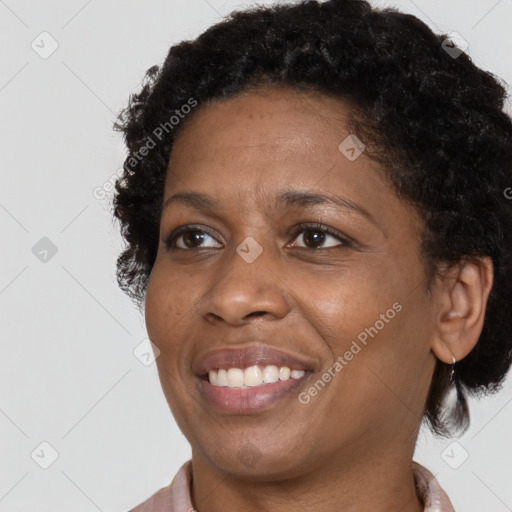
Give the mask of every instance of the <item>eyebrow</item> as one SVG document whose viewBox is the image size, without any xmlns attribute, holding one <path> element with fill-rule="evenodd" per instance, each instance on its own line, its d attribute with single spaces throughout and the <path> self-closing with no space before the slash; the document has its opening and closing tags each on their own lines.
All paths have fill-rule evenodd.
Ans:
<svg viewBox="0 0 512 512">
<path fill-rule="evenodd" d="M 282 193 L 277 196 L 274 203 L 274 208 L 295 207 L 305 207 L 315 205 L 333 204 L 345 209 L 351 210 L 365 217 L 371 222 L 376 225 L 378 224 L 371 214 L 359 205 L 345 198 L 327 194 L 297 190 L 290 190 Z M 163 212 L 173 203 L 178 203 L 200 211 L 213 211 L 220 206 L 220 202 L 212 197 L 206 194 L 195 192 L 184 192 L 174 194 L 165 200 L 162 207 Z"/>
</svg>

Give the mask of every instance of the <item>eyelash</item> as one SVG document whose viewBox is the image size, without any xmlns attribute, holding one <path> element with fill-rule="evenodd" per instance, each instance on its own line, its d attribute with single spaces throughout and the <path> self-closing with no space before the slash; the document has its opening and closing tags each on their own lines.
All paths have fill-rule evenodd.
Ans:
<svg viewBox="0 0 512 512">
<path fill-rule="evenodd" d="M 336 247 L 314 248 L 310 250 L 333 249 L 339 247 L 351 247 L 352 245 L 348 238 L 340 236 L 337 232 L 325 225 L 318 223 L 311 224 L 302 224 L 292 231 L 287 233 L 289 236 L 293 236 L 293 241 L 297 238 L 299 234 L 309 230 L 313 231 L 314 230 L 322 232 L 332 236 L 340 241 L 341 245 Z M 186 225 L 176 229 L 174 232 L 172 232 L 165 242 L 165 245 L 168 250 L 184 250 L 201 249 L 201 247 L 190 248 L 184 249 L 175 247 L 175 241 L 182 235 L 191 232 L 195 232 L 204 233 L 215 239 L 215 238 L 209 231 L 198 226 Z M 308 247 L 299 247 L 306 250 Z"/>
</svg>

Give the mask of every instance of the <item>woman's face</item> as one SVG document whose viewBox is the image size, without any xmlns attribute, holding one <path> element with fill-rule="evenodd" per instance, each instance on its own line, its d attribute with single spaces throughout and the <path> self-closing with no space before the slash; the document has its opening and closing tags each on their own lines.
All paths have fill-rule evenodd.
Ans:
<svg viewBox="0 0 512 512">
<path fill-rule="evenodd" d="M 299 475 L 334 461 L 380 458 L 384 453 L 411 457 L 436 357 L 430 351 L 432 327 L 424 271 L 419 254 L 420 219 L 387 186 L 378 165 L 356 147 L 345 124 L 346 104 L 329 96 L 300 94 L 284 89 L 260 90 L 196 109 L 175 141 L 167 173 L 158 254 L 148 285 L 145 311 L 148 335 L 161 352 L 157 364 L 163 391 L 179 426 L 193 448 L 193 456 L 227 472 L 249 475 Z M 213 386 L 203 377 L 207 368 L 240 368 L 227 374 L 234 384 L 246 367 L 287 366 L 273 354 L 266 359 L 252 347 L 271 348 L 296 358 L 288 367 L 307 370 L 303 377 L 236 389 Z M 169 200 L 175 193 L 207 195 L 212 202 Z M 202 361 L 210 352 L 232 348 L 233 359 Z M 166 241 L 177 228 L 187 225 L 192 232 L 181 234 L 167 248 Z M 313 226 L 317 222 L 329 228 L 334 235 Z M 272 368 L 266 378 L 272 380 Z"/>
</svg>

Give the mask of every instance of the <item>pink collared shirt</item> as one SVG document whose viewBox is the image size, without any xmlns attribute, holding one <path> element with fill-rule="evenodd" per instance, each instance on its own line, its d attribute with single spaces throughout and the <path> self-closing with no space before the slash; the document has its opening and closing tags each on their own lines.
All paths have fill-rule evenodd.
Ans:
<svg viewBox="0 0 512 512">
<path fill-rule="evenodd" d="M 128 512 L 196 512 L 192 506 L 190 490 L 191 486 L 192 471 L 191 460 L 187 460 L 181 467 L 170 484 L 159 490 L 145 501 Z M 418 463 L 413 461 L 413 473 L 416 485 L 417 495 L 424 507 L 424 512 L 454 512 L 453 507 L 447 495 L 431 472 L 427 469 Z"/>
</svg>

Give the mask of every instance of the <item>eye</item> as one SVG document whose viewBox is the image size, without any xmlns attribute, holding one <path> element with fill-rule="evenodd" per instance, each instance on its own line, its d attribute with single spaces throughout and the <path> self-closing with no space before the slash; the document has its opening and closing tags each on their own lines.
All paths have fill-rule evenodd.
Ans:
<svg viewBox="0 0 512 512">
<path fill-rule="evenodd" d="M 182 226 L 173 232 L 166 241 L 165 244 L 168 249 L 172 249 L 176 248 L 181 249 L 187 249 L 202 248 L 197 245 L 202 243 L 209 238 L 215 241 L 215 238 L 209 234 L 206 230 L 197 228 L 199 227 Z M 180 247 L 179 242 L 183 242 Z"/>
<path fill-rule="evenodd" d="M 311 225 L 302 225 L 291 234 L 296 238 L 298 234 L 302 234 L 302 238 L 306 244 L 298 247 L 303 247 L 315 249 L 322 249 L 335 246 L 350 246 L 350 242 L 330 228 L 321 224 L 313 224 Z M 342 242 L 337 244 L 332 244 L 328 246 L 317 247 L 325 242 L 326 238 L 330 237 Z"/>
<path fill-rule="evenodd" d="M 303 247 L 313 249 L 322 249 L 337 246 L 342 246 L 349 247 L 351 244 L 347 239 L 340 235 L 330 228 L 321 224 L 313 224 L 311 225 L 301 225 L 291 233 L 288 234 L 294 237 L 293 240 L 297 239 L 299 234 L 303 234 L 304 245 L 299 245 L 296 247 Z M 216 240 L 207 230 L 192 226 L 182 226 L 171 233 L 165 243 L 168 250 L 177 249 L 194 249 L 206 247 L 213 247 L 218 248 L 223 245 L 211 246 L 200 246 L 204 241 L 208 239 Z M 327 236 L 337 240 L 341 243 L 333 244 L 328 246 L 318 247 L 325 242 Z M 304 238 L 304 234 L 309 235 Z"/>
</svg>

